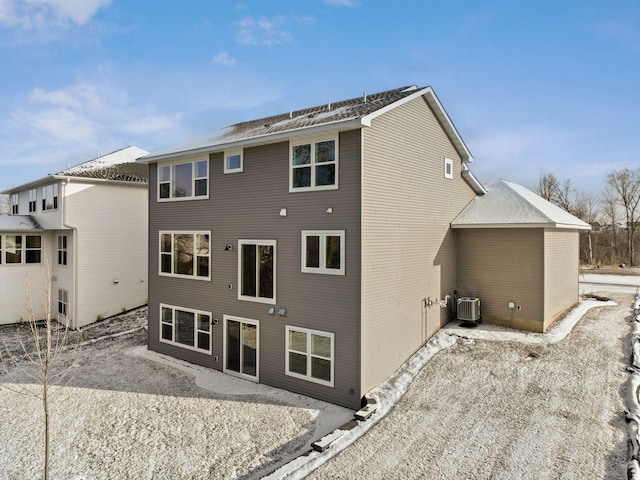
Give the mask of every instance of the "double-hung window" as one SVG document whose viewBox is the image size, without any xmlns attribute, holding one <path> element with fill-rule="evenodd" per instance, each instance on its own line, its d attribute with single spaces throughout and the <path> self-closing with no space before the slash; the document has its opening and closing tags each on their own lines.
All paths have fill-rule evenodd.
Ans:
<svg viewBox="0 0 640 480">
<path fill-rule="evenodd" d="M 169 305 L 160 304 L 160 341 L 164 343 L 172 344 L 189 349 L 211 353 L 211 313 L 202 311 Z"/>
<path fill-rule="evenodd" d="M 29 190 L 29 213 L 33 213 L 36 212 L 37 198 L 37 191 L 36 189 L 33 189 Z"/>
<path fill-rule="evenodd" d="M 238 299 L 271 304 L 276 304 L 276 240 L 239 240 Z"/>
<path fill-rule="evenodd" d="M 160 275 L 189 277 L 199 279 L 210 280 L 210 243 L 211 233 L 208 231 L 199 231 L 195 232 L 160 232 L 160 246 L 159 250 L 160 258 Z"/>
<path fill-rule="evenodd" d="M 60 317 L 67 317 L 68 315 L 69 300 L 68 297 L 68 291 L 63 289 L 58 289 L 58 313 Z"/>
<path fill-rule="evenodd" d="M 67 252 L 68 254 L 67 245 L 67 235 L 58 235 L 58 265 L 67 266 Z"/>
<path fill-rule="evenodd" d="M 16 216 L 19 212 L 19 194 L 12 194 L 11 197 L 11 213 Z"/>
<path fill-rule="evenodd" d="M 197 160 L 197 161 L 158 166 L 158 201 L 194 199 L 206 199 L 209 195 L 209 160 Z"/>
<path fill-rule="evenodd" d="M 42 211 L 52 210 L 56 210 L 58 207 L 58 183 L 42 187 Z"/>
<path fill-rule="evenodd" d="M 329 189 L 338 189 L 338 141 L 335 137 L 313 141 L 302 143 L 291 143 L 290 150 L 290 192 Z"/>
<path fill-rule="evenodd" d="M 336 230 L 334 231 L 302 231 L 301 272 L 340 275 L 345 275 L 345 230 Z"/>
<path fill-rule="evenodd" d="M 334 334 L 326 332 L 291 326 L 286 326 L 286 357 L 285 362 L 287 375 L 304 379 L 313 382 L 333 387 L 334 379 Z"/>
</svg>

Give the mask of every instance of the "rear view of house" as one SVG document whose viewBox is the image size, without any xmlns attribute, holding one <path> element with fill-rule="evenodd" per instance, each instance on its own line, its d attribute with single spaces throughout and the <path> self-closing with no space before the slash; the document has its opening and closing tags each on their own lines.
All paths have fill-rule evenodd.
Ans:
<svg viewBox="0 0 640 480">
<path fill-rule="evenodd" d="M 135 163 L 136 158 L 149 153 L 137 147 L 128 147 L 49 176 L 7 190 L 11 203 L 11 215 L 0 217 L 0 305 L 0 324 L 14 323 L 26 319 L 26 302 L 33 306 L 37 318 L 44 318 L 47 307 L 59 321 L 78 328 L 127 309 L 147 304 L 147 169 Z M 25 282 L 28 278 L 31 293 L 27 295 Z M 50 299 L 45 297 L 50 289 Z"/>
<path fill-rule="evenodd" d="M 357 409 L 367 391 L 383 381 L 453 317 L 453 297 L 460 288 L 456 272 L 464 270 L 458 254 L 458 231 L 450 225 L 473 200 L 488 193 L 468 169 L 473 158 L 432 89 L 411 86 L 236 124 L 221 131 L 139 159 L 149 166 L 149 349 L 251 380 L 290 390 Z M 577 302 L 577 290 L 558 302 L 559 306 Z M 512 281 L 511 289 L 525 288 Z"/>
</svg>

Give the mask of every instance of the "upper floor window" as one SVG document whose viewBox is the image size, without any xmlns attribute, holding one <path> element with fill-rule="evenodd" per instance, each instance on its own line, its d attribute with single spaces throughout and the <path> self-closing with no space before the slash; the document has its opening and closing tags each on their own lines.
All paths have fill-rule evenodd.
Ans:
<svg viewBox="0 0 640 480">
<path fill-rule="evenodd" d="M 198 161 L 168 165 L 162 165 L 158 167 L 158 200 L 162 201 L 191 199 L 196 198 L 208 198 L 209 193 L 208 168 L 209 160 L 198 160 Z"/>
<path fill-rule="evenodd" d="M 42 187 L 42 210 L 45 211 L 50 210 L 54 210 L 58 208 L 58 185 L 56 182 L 55 184 L 49 185 Z"/>
<path fill-rule="evenodd" d="M 160 270 L 158 274 L 168 276 L 183 276 L 209 280 L 210 278 L 210 232 L 160 232 Z"/>
<path fill-rule="evenodd" d="M 239 240 L 239 264 L 238 273 L 239 277 L 238 281 L 239 285 L 238 294 L 238 299 L 266 303 L 275 304 L 276 252 L 276 240 Z"/>
<path fill-rule="evenodd" d="M 301 272 L 341 275 L 345 275 L 345 252 L 344 247 L 345 233 L 343 229 L 340 231 L 302 231 L 302 258 L 301 263 L 302 265 Z"/>
<path fill-rule="evenodd" d="M 0 264 L 3 259 L 5 264 L 41 264 L 41 258 L 42 243 L 40 235 L 4 235 L 0 237 Z"/>
<path fill-rule="evenodd" d="M 229 151 L 225 151 L 224 156 L 225 159 L 224 164 L 224 173 L 237 173 L 243 171 L 243 159 L 242 150 L 233 150 Z"/>
<path fill-rule="evenodd" d="M 36 189 L 33 189 L 29 190 L 29 213 L 33 213 L 36 212 L 37 200 L 37 191 Z"/>
<path fill-rule="evenodd" d="M 58 235 L 58 265 L 67 266 L 67 252 L 68 254 L 67 245 L 67 235 Z"/>
<path fill-rule="evenodd" d="M 11 195 L 11 213 L 16 216 L 19 212 L 19 194 L 16 193 Z"/>
<path fill-rule="evenodd" d="M 444 177 L 448 179 L 453 179 L 453 160 L 445 157 L 444 162 Z"/>
<path fill-rule="evenodd" d="M 338 159 L 337 138 L 301 143 L 292 143 L 290 153 L 290 191 L 302 191 L 326 189 L 336 189 L 338 185 Z"/>
</svg>

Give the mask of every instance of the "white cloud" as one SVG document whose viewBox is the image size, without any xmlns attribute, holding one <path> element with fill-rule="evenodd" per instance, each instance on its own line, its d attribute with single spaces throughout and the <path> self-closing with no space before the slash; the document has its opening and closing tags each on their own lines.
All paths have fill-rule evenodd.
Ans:
<svg viewBox="0 0 640 480">
<path fill-rule="evenodd" d="M 284 22 L 284 17 L 278 16 L 270 20 L 264 17 L 256 19 L 249 17 L 244 18 L 238 23 L 239 29 L 236 39 L 239 43 L 257 46 L 273 46 L 293 41 L 293 36 L 288 32 L 282 29 L 281 26 Z"/>
<path fill-rule="evenodd" d="M 234 67 L 236 64 L 236 59 L 230 56 L 228 52 L 224 51 L 219 53 L 212 58 L 213 63 L 221 65 L 227 67 Z"/>
<path fill-rule="evenodd" d="M 87 23 L 96 13 L 99 9 L 108 5 L 112 0 L 0 0 L 0 24 L 11 27 L 20 27 L 27 30 L 43 28 L 53 26 L 65 26 L 71 22 L 81 26 Z"/>
</svg>

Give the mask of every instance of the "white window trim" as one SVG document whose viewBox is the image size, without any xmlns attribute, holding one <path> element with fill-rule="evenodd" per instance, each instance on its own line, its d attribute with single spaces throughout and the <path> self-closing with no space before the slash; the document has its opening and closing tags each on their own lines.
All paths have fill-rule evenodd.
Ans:
<svg viewBox="0 0 640 480">
<path fill-rule="evenodd" d="M 69 307 L 70 309 L 69 300 L 69 293 L 67 289 L 58 288 L 58 300 L 57 304 L 56 313 L 58 319 L 63 318 L 61 319 L 67 320 L 69 315 Z M 66 306 L 65 311 L 66 309 L 66 314 L 60 313 L 60 303 Z M 61 293 L 63 297 L 61 300 Z"/>
<path fill-rule="evenodd" d="M 238 242 L 238 282 L 237 286 L 238 296 L 238 300 L 242 300 L 259 303 L 275 305 L 277 293 L 276 287 L 277 269 L 277 244 L 276 240 L 264 240 L 240 239 Z M 268 245 L 273 246 L 273 298 L 246 296 L 242 295 L 242 245 L 246 244 L 251 245 Z M 259 272 L 256 268 L 256 275 L 259 276 Z"/>
<path fill-rule="evenodd" d="M 285 332 L 285 375 L 301 379 L 315 383 L 331 387 L 334 387 L 335 371 L 335 337 L 334 333 L 286 325 Z M 311 335 L 313 334 L 332 338 L 331 339 L 331 355 L 330 359 L 331 365 L 331 380 L 328 382 L 311 376 L 311 360 L 312 356 L 311 349 Z M 307 351 L 305 354 L 307 357 L 307 375 L 303 375 L 289 371 L 289 332 L 291 331 L 304 332 L 307 336 Z M 296 353 L 303 353 L 294 351 Z M 324 359 L 326 357 L 319 357 Z"/>
<path fill-rule="evenodd" d="M 159 328 L 158 334 L 160 342 L 205 354 L 206 353 L 212 354 L 212 347 L 213 331 L 211 322 L 213 317 L 211 312 L 199 310 L 173 305 L 160 303 L 159 308 L 159 316 L 158 320 Z M 162 327 L 163 323 L 162 318 L 162 308 L 167 308 L 172 310 L 172 322 L 173 332 L 172 336 L 175 340 L 176 335 L 175 330 L 176 324 L 175 311 L 178 310 L 194 314 L 194 345 L 193 347 L 174 341 L 170 341 L 162 338 Z M 209 346 L 208 350 L 197 348 L 197 337 L 199 332 L 208 333 L 209 335 Z M 198 318 L 196 317 L 200 314 L 209 316 L 209 331 L 198 330 L 197 326 Z"/>
<path fill-rule="evenodd" d="M 336 275 L 345 275 L 345 230 L 303 230 L 301 233 L 301 272 L 306 273 L 310 273 Z M 340 254 L 340 269 L 330 269 L 326 268 L 326 236 L 339 236 L 341 245 Z M 320 236 L 320 242 L 319 249 L 320 251 L 320 267 L 316 268 L 306 266 L 306 236 Z"/>
<path fill-rule="evenodd" d="M 11 194 L 10 200 L 11 208 L 11 214 L 14 215 L 18 215 L 19 213 L 19 195 L 20 194 L 16 193 L 15 194 Z"/>
<path fill-rule="evenodd" d="M 37 190 L 38 189 L 34 188 L 29 190 L 28 194 L 29 202 L 28 207 L 29 213 L 33 213 L 37 212 Z"/>
<path fill-rule="evenodd" d="M 224 174 L 239 173 L 243 172 L 244 158 L 243 149 L 235 149 L 229 150 L 224 152 Z M 231 169 L 227 167 L 227 157 L 234 156 L 239 154 L 240 158 L 240 168 Z"/>
<path fill-rule="evenodd" d="M 58 261 L 57 265 L 63 267 L 68 267 L 68 245 L 69 241 L 68 239 L 68 235 L 63 234 L 57 236 L 57 251 L 58 255 L 57 259 Z M 60 253 L 63 253 L 64 263 L 60 263 Z M 61 245 L 61 239 L 64 238 L 64 245 Z"/>
<path fill-rule="evenodd" d="M 203 281 L 211 281 L 212 266 L 211 251 L 212 238 L 211 231 L 159 231 L 158 240 L 158 274 L 162 276 L 186 279 L 191 279 Z M 209 269 L 207 277 L 197 275 L 197 263 L 194 259 L 194 275 L 189 275 L 172 273 L 162 272 L 162 255 L 168 252 L 162 252 L 162 234 L 172 235 L 172 249 L 171 253 L 172 263 L 172 272 L 174 268 L 173 257 L 173 235 L 194 235 L 194 249 L 196 246 L 195 235 L 202 234 L 209 235 L 209 253 L 206 255 L 198 255 L 194 253 L 194 257 L 199 256 L 205 256 L 209 258 Z"/>
<path fill-rule="evenodd" d="M 57 182 L 52 184 L 46 185 L 41 187 L 41 192 L 43 205 L 42 212 L 44 213 L 49 212 L 56 211 L 60 208 L 59 187 Z M 51 199 L 52 203 L 52 208 L 46 208 L 47 194 L 47 189 L 51 186 L 52 195 Z"/>
<path fill-rule="evenodd" d="M 256 320 L 228 315 L 223 315 L 223 372 L 235 376 L 254 382 L 259 383 L 260 365 L 260 322 Z M 256 327 L 256 377 L 232 370 L 228 370 L 226 366 L 227 360 L 227 322 L 228 320 L 255 325 Z"/>
<path fill-rule="evenodd" d="M 189 161 L 179 161 L 168 163 L 157 164 L 157 169 L 156 173 L 157 177 L 156 187 L 157 199 L 158 202 L 177 202 L 182 201 L 205 200 L 209 199 L 211 188 L 211 180 L 209 158 L 199 158 Z M 173 171 L 172 167 L 176 165 L 188 164 L 192 163 L 192 184 L 191 186 L 193 194 L 187 197 L 172 197 L 172 191 Z M 196 163 L 201 161 L 207 161 L 206 171 L 207 169 L 207 191 L 206 195 L 198 196 L 195 195 L 195 181 L 206 177 L 196 177 L 195 173 Z M 160 171 L 161 167 L 169 167 L 169 180 L 170 194 L 169 198 L 160 198 L 160 184 L 165 182 L 160 182 Z"/>
<path fill-rule="evenodd" d="M 338 189 L 339 177 L 339 144 L 338 135 L 332 136 L 324 136 L 305 138 L 294 141 L 290 141 L 289 148 L 289 193 L 328 190 L 333 190 Z M 316 173 L 315 150 L 314 146 L 316 143 L 335 140 L 335 160 L 333 163 L 335 166 L 335 183 L 332 185 L 314 186 Z M 296 146 L 305 145 L 311 144 L 311 160 L 310 164 L 305 166 L 311 167 L 311 186 L 307 187 L 293 187 L 293 173 L 294 169 L 293 160 L 293 148 Z M 304 166 L 296 166 L 296 168 L 304 168 Z"/>
<path fill-rule="evenodd" d="M 43 236 L 39 234 L 15 234 L 13 233 L 9 234 L 0 234 L 0 267 L 8 267 L 30 265 L 42 265 L 43 252 L 44 248 L 43 240 Z M 10 263 L 6 262 L 7 246 L 6 236 L 18 236 L 22 237 L 22 245 L 20 249 L 21 255 L 21 263 Z M 31 236 L 40 237 L 40 248 L 27 248 L 26 243 L 27 241 L 26 236 Z M 27 251 L 40 251 L 40 262 L 27 262 Z"/>
<path fill-rule="evenodd" d="M 449 179 L 453 179 L 453 160 L 449 158 L 444 158 L 444 178 Z M 449 166 L 450 173 L 447 173 L 448 168 Z"/>
</svg>

